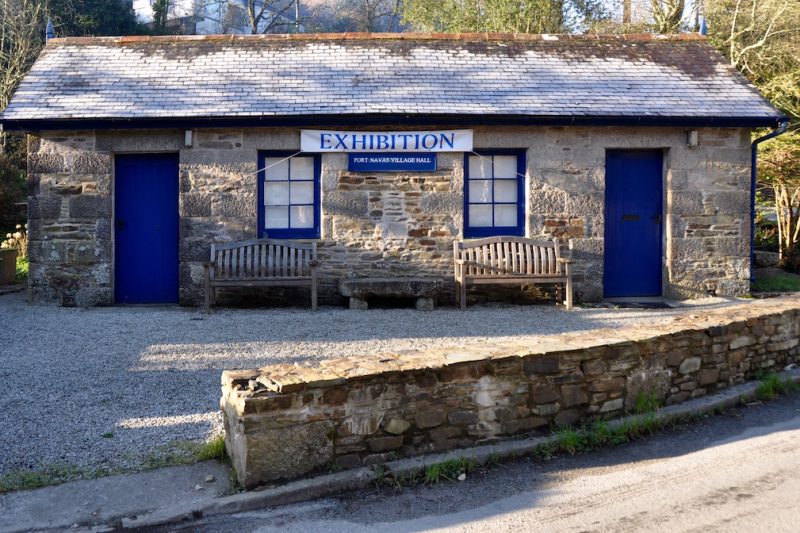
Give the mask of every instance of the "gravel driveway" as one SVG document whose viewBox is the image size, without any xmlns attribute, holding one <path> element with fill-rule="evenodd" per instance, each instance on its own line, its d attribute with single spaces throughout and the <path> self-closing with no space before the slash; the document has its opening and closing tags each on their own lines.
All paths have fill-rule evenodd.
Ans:
<svg viewBox="0 0 800 533">
<path fill-rule="evenodd" d="M 53 464 L 66 464 L 88 469 L 137 468 L 148 455 L 164 453 L 164 445 L 174 441 L 205 439 L 221 430 L 221 417 L 218 412 L 220 372 L 225 369 L 255 367 L 273 363 L 352 355 L 370 355 L 388 351 L 480 342 L 643 323 L 663 323 L 680 314 L 743 301 L 707 300 L 677 309 L 628 309 L 576 308 L 572 313 L 550 306 L 472 306 L 465 312 L 444 308 L 428 314 L 406 309 L 355 311 L 326 307 L 315 313 L 302 309 L 219 310 L 209 316 L 184 308 L 61 308 L 28 305 L 21 293 L 0 296 L 0 382 L 4 388 L 0 400 L 0 476 L 16 469 L 34 469 Z"/>
</svg>

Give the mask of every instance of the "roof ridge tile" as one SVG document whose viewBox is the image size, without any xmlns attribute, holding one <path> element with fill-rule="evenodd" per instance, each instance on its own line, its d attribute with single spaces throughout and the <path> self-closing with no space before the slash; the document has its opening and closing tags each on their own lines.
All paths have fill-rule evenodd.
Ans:
<svg viewBox="0 0 800 533">
<path fill-rule="evenodd" d="M 706 37 L 696 33 L 687 33 L 667 35 L 645 33 L 631 34 L 537 34 L 515 33 L 439 33 L 417 32 L 391 33 L 346 32 L 342 33 L 314 33 L 239 35 L 226 34 L 204 35 L 177 35 L 155 36 L 141 35 L 90 37 L 67 37 L 50 39 L 47 46 L 80 45 L 129 44 L 149 43 L 153 44 L 174 43 L 221 42 L 267 42 L 340 40 L 345 41 L 378 41 L 395 40 L 408 41 L 412 40 L 425 41 L 474 41 L 478 42 L 511 41 L 525 42 L 536 41 L 633 41 L 639 42 L 666 41 L 705 41 Z"/>
</svg>

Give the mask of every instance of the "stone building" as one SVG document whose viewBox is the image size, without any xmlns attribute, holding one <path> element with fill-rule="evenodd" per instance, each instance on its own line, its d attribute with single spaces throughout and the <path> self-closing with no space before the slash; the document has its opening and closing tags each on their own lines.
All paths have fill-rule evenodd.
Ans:
<svg viewBox="0 0 800 533">
<path fill-rule="evenodd" d="M 328 34 L 277 36 L 71 38 L 51 40 L 1 116 L 3 127 L 29 132 L 30 291 L 35 301 L 84 306 L 130 301 L 199 303 L 210 243 L 264 236 L 315 240 L 319 247 L 323 300 L 337 302 L 337 279 L 356 276 L 453 276 L 452 244 L 455 239 L 501 234 L 554 237 L 573 240 L 577 296 L 588 301 L 605 297 L 737 295 L 749 291 L 751 240 L 751 129 L 778 126 L 784 118 L 700 36 L 538 36 L 530 35 Z M 164 284 L 164 292 L 152 297 L 142 287 Z"/>
</svg>

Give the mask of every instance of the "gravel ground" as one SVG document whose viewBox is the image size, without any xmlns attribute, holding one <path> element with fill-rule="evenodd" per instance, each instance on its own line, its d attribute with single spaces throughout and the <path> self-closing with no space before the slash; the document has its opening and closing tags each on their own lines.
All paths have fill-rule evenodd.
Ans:
<svg viewBox="0 0 800 533">
<path fill-rule="evenodd" d="M 219 310 L 208 316 L 193 310 L 173 307 L 63 308 L 28 305 L 21 293 L 0 296 L 0 381 L 4 388 L 0 401 L 0 476 L 16 469 L 35 469 L 54 464 L 65 464 L 87 469 L 137 468 L 146 456 L 165 454 L 164 446 L 175 441 L 205 439 L 221 431 L 221 417 L 218 412 L 220 372 L 225 369 L 248 368 L 277 363 L 440 346 L 491 342 L 522 337 L 645 323 L 664 323 L 681 314 L 741 302 L 718 299 L 703 300 L 675 309 L 632 309 L 576 308 L 572 313 L 550 306 L 473 306 L 465 312 L 444 308 L 428 314 L 406 309 L 355 311 L 326 307 L 315 313 L 302 309 Z"/>
</svg>

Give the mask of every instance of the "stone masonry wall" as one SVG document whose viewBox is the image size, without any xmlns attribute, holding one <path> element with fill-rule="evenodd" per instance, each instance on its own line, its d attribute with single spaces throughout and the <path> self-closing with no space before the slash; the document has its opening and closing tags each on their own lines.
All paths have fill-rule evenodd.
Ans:
<svg viewBox="0 0 800 533">
<path fill-rule="evenodd" d="M 195 129 L 193 147 L 184 147 L 183 130 L 47 132 L 29 138 L 31 268 L 31 291 L 35 300 L 71 305 L 113 304 L 113 154 L 118 153 L 173 151 L 180 153 L 180 300 L 188 306 L 201 302 L 203 262 L 207 260 L 210 243 L 251 238 L 257 234 L 257 154 L 259 150 L 299 150 L 299 131 L 295 129 Z M 703 297 L 710 289 L 725 295 L 746 294 L 749 284 L 749 131 L 741 129 L 700 129 L 700 146 L 686 148 L 683 128 L 586 128 L 582 127 L 502 128 L 479 127 L 474 130 L 475 148 L 527 148 L 527 235 L 575 239 L 575 281 L 579 299 L 592 301 L 602 298 L 605 152 L 606 148 L 660 148 L 665 150 L 664 295 L 675 297 Z M 322 159 L 321 301 L 338 303 L 337 278 L 352 276 L 452 276 L 452 241 L 463 235 L 463 154 L 439 154 L 436 173 L 348 173 L 346 154 L 323 154 Z"/>
<path fill-rule="evenodd" d="M 669 324 L 531 338 L 523 341 L 346 358 L 319 362 L 317 366 L 275 365 L 256 370 L 240 370 L 223 372 L 221 405 L 226 433 L 226 448 L 241 483 L 248 487 L 328 468 L 349 468 L 379 464 L 395 458 L 470 446 L 509 436 L 549 430 L 554 426 L 572 425 L 582 420 L 617 416 L 632 408 L 642 392 L 669 404 L 686 401 L 753 378 L 757 371 L 781 370 L 786 364 L 800 361 L 800 296 L 775 299 L 684 317 Z"/>
</svg>

